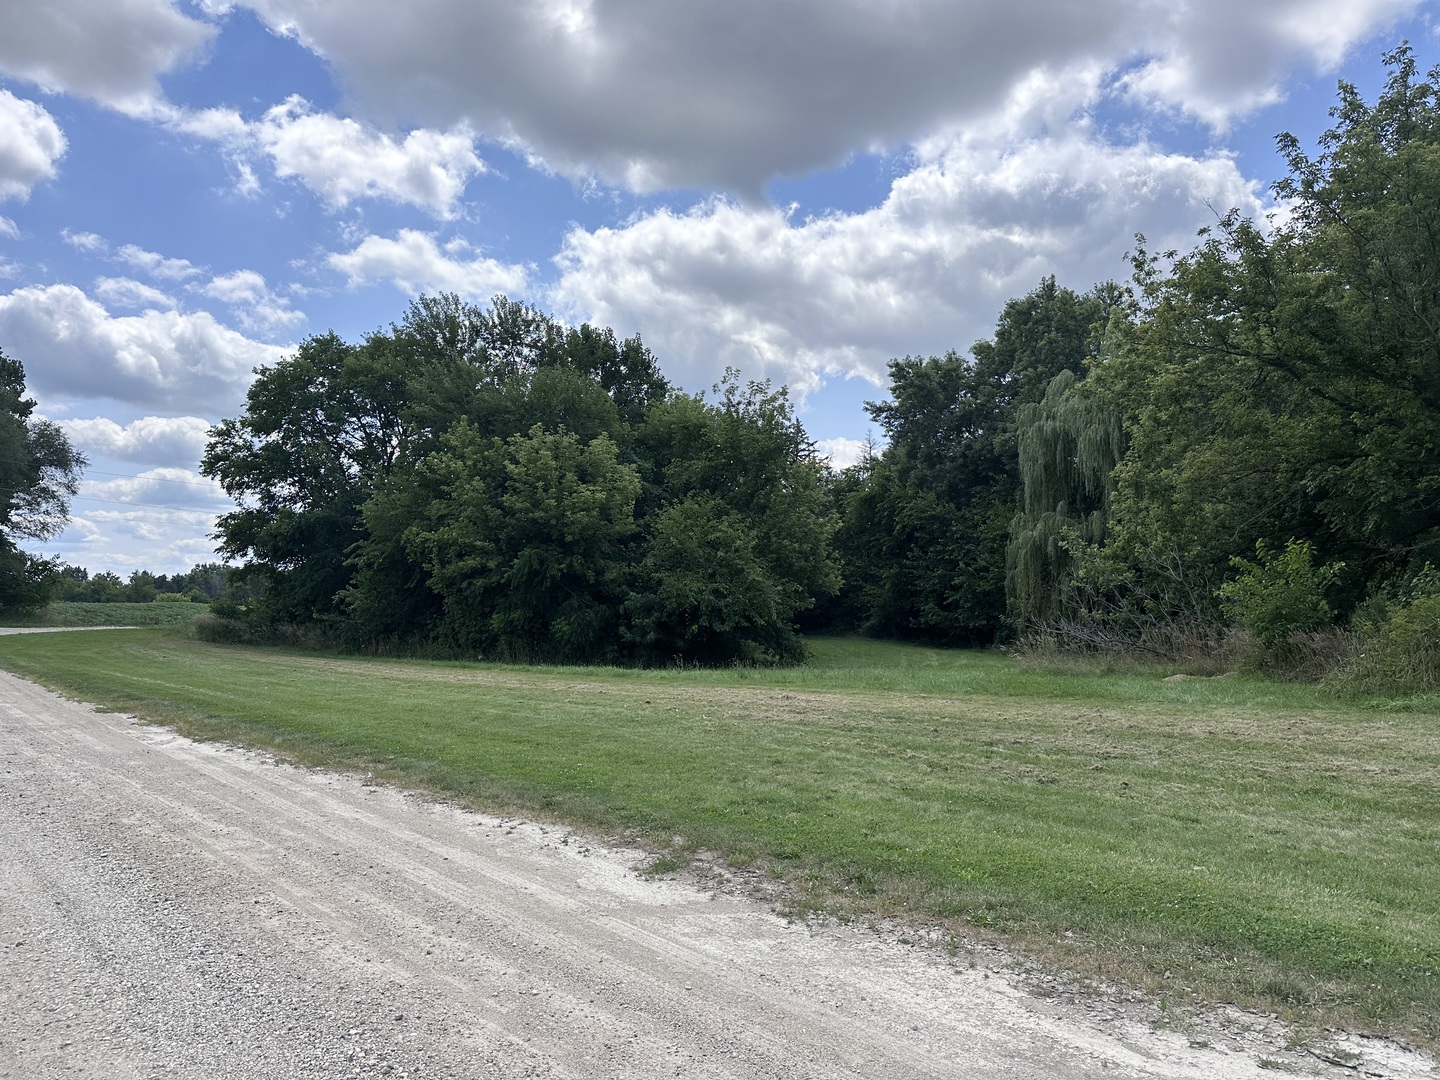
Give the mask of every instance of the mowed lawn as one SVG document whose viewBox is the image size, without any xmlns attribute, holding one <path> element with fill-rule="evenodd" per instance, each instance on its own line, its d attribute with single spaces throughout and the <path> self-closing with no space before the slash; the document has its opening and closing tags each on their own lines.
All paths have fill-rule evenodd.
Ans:
<svg viewBox="0 0 1440 1080">
<path fill-rule="evenodd" d="M 843 639 L 814 640 L 812 664 L 791 670 L 637 671 L 357 659 L 207 645 L 161 629 L 0 638 L 0 665 L 76 697 L 173 725 L 188 734 L 271 749 L 296 762 L 352 768 L 502 812 L 526 813 L 648 843 L 672 865 L 701 850 L 787 881 L 793 909 L 821 908 L 845 917 L 900 914 L 965 932 L 1000 933 L 1022 954 L 1087 975 L 1118 979 L 1177 1000 L 1230 1001 L 1275 1010 L 1299 1022 L 1378 1030 L 1440 1045 L 1440 714 L 1345 706 L 1310 688 L 1237 678 L 1162 682 L 1161 674 L 1037 673 L 1004 656 Z"/>
</svg>

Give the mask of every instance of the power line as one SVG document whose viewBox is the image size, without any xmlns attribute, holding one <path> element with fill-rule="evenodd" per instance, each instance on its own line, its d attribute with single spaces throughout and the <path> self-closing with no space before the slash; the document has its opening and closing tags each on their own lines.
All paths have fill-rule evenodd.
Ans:
<svg viewBox="0 0 1440 1080">
<path fill-rule="evenodd" d="M 179 484 L 197 487 L 211 487 L 214 481 L 196 481 L 180 480 L 136 474 L 123 474 L 99 470 L 86 470 L 87 473 L 94 473 L 100 475 L 122 478 L 136 479 L 148 482 L 157 482 Z"/>
<path fill-rule="evenodd" d="M 77 495 L 72 497 L 71 502 L 92 502 L 118 506 L 163 509 L 183 513 L 193 513 L 218 514 L 226 511 L 209 511 L 192 507 L 183 507 L 105 499 L 92 496 Z"/>
</svg>

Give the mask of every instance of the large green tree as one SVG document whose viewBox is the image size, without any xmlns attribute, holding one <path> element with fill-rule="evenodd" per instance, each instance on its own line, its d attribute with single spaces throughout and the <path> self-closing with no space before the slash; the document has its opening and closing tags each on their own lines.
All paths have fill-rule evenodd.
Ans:
<svg viewBox="0 0 1440 1080">
<path fill-rule="evenodd" d="M 1083 385 L 1067 389 L 1055 406 L 1120 418 L 1124 449 L 1105 493 L 1106 522 L 1067 549 L 1075 576 L 1053 575 L 1048 599 L 1032 590 L 1022 607 L 1033 618 L 1064 606 L 1060 596 L 1081 583 L 1110 607 L 1161 618 L 1219 618 L 1217 593 L 1237 559 L 1303 542 L 1321 565 L 1338 567 L 1330 598 L 1340 615 L 1384 582 L 1440 561 L 1440 229 L 1440 71 L 1421 78 L 1408 47 L 1388 55 L 1389 79 L 1373 105 L 1342 83 L 1331 127 L 1313 157 L 1289 134 L 1278 140 L 1289 174 L 1275 186 L 1289 213 L 1283 221 L 1261 225 L 1231 212 L 1187 254 L 1136 255 L 1136 318 L 1113 324 L 1106 352 Z"/>
<path fill-rule="evenodd" d="M 863 479 L 843 483 L 844 522 L 839 539 L 854 599 L 872 631 L 963 644 L 989 643 L 999 631 L 1005 613 L 1006 541 L 1019 490 L 1019 467 L 1015 428 L 1017 410 L 1042 398 L 1051 379 L 1063 371 L 1081 377 L 1096 349 L 1097 331 L 1124 297 L 1110 284 L 1083 295 L 1058 285 L 1052 276 L 1025 296 L 1008 302 L 999 318 L 994 338 L 975 343 L 968 358 L 952 352 L 940 357 L 900 359 L 890 363 L 891 399 L 868 407 L 889 440 L 883 456 L 865 465 Z"/>
<path fill-rule="evenodd" d="M 329 335 L 304 342 L 295 356 L 259 372 L 244 414 L 216 427 L 203 465 L 242 505 L 220 521 L 221 550 L 266 585 L 251 614 L 276 623 L 325 621 L 354 644 L 422 642 L 508 658 L 712 662 L 796 659 L 802 652 L 795 626 L 802 613 L 840 585 L 825 474 L 783 390 L 727 377 L 712 400 L 671 390 L 639 338 L 620 340 L 609 329 L 567 327 L 531 307 L 499 297 L 486 309 L 444 295 L 416 300 L 399 323 L 354 345 Z"/>
<path fill-rule="evenodd" d="M 36 402 L 26 397 L 24 365 L 0 352 L 0 609 L 23 610 L 45 605 L 59 584 L 58 564 L 20 549 L 18 541 L 51 539 L 64 529 L 68 516 L 70 499 L 76 494 L 85 459 L 70 444 L 62 429 L 52 422 L 33 418 Z"/>
</svg>

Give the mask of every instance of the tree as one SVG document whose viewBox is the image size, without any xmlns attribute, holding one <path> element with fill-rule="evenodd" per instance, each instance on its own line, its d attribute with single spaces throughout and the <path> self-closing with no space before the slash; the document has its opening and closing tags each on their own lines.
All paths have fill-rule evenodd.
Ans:
<svg viewBox="0 0 1440 1080">
<path fill-rule="evenodd" d="M 825 474 L 783 391 L 727 375 L 713 402 L 671 390 L 639 337 L 619 341 L 610 329 L 568 328 L 533 308 L 498 296 L 486 310 L 442 295 L 415 300 L 400 322 L 354 346 L 330 335 L 305 341 L 296 355 L 258 373 L 243 415 L 216 426 L 202 467 L 242 504 L 218 523 L 222 554 L 247 560 L 238 573 L 265 582 L 252 616 L 280 624 L 325 620 L 335 637 L 354 645 L 422 643 L 519 659 L 584 661 L 794 659 L 803 653 L 795 629 L 799 615 L 840 585 Z M 705 520 L 726 545 L 700 595 L 677 553 L 697 554 Z"/>
<path fill-rule="evenodd" d="M 1111 475 L 1122 454 L 1121 417 L 1083 389 L 1072 372 L 1065 371 L 1053 377 L 1042 401 L 1021 406 L 1018 412 L 1018 463 L 1021 480 L 1021 505 L 1010 526 L 1007 553 L 1007 588 L 1012 616 L 1021 624 L 1046 624 L 1078 613 L 1072 567 L 1080 547 L 1102 543 L 1107 525 L 1112 482 Z"/>
<path fill-rule="evenodd" d="M 1060 286 L 1050 276 L 1028 294 L 1005 304 L 992 339 L 976 342 L 968 359 L 952 352 L 942 357 L 906 358 L 890 363 L 891 398 L 868 408 L 887 434 L 889 446 L 862 483 L 847 492 L 840 542 L 847 555 L 847 575 L 864 594 L 859 603 L 871 631 L 962 644 L 986 644 L 995 638 L 1006 610 L 1006 539 L 1021 485 L 1016 436 L 1017 411 L 1040 400 L 1052 378 L 1063 372 L 1082 377 L 1097 348 L 1097 330 L 1125 297 L 1108 283 L 1083 296 Z"/>
<path fill-rule="evenodd" d="M 407 376 L 395 353 L 382 338 L 354 346 L 331 334 L 304 340 L 295 356 L 258 371 L 242 417 L 224 420 L 212 430 L 201 471 L 220 482 L 241 507 L 219 518 L 216 535 L 223 557 L 246 559 L 241 575 L 260 576 L 266 583 L 263 612 L 275 621 L 303 621 L 337 613 L 338 597 L 352 578 L 347 553 L 359 539 L 360 510 L 378 482 L 396 464 L 409 435 L 404 414 Z"/>
<path fill-rule="evenodd" d="M 733 370 L 712 391 L 716 400 L 676 393 L 654 406 L 634 436 L 644 486 L 638 511 L 650 547 L 641 565 L 640 585 L 625 610 L 635 622 L 629 632 L 643 659 L 651 662 L 736 660 L 794 661 L 805 653 L 796 633 L 796 620 L 822 596 L 833 595 L 840 588 L 840 566 L 832 543 L 837 521 L 825 487 L 827 472 L 793 412 L 786 389 L 774 389 L 768 381 L 743 383 Z M 714 528 L 714 552 L 707 555 L 705 528 Z"/>
<path fill-rule="evenodd" d="M 45 605 L 58 587 L 59 564 L 20 550 L 17 540 L 47 540 L 62 532 L 68 519 L 69 501 L 76 493 L 85 458 L 74 449 L 59 426 L 49 421 L 32 419 L 35 402 L 24 397 L 25 377 L 23 365 L 0 351 L 0 609 L 23 610 Z"/>
<path fill-rule="evenodd" d="M 1440 555 L 1440 289 L 1440 68 L 1421 80 L 1407 46 L 1386 56 L 1391 76 L 1373 106 L 1342 82 L 1332 126 L 1312 158 L 1287 134 L 1277 140 L 1290 174 L 1274 187 L 1291 209 L 1287 221 L 1266 228 L 1231 211 L 1189 253 L 1152 255 L 1141 245 L 1135 260 L 1136 309 L 1132 318 L 1113 321 L 1107 344 L 1084 383 L 1056 402 L 1053 417 L 1082 404 L 1119 419 L 1124 452 L 1106 478 L 1106 499 L 1083 530 L 1070 510 L 1040 528 L 1054 498 L 1030 499 L 1014 545 L 1028 544 L 1028 571 L 1012 575 L 1012 601 L 1031 619 L 1044 618 L 1083 584 L 1091 600 L 1110 590 L 1105 606 L 1170 620 L 1219 620 L 1225 578 L 1254 573 L 1236 558 L 1258 551 L 1302 551 L 1335 572 L 1325 611 L 1343 618 L 1368 593 Z M 1078 461 L 1053 440 L 1034 460 L 1072 466 Z M 1038 492 L 1059 469 L 1034 476 Z"/>
<path fill-rule="evenodd" d="M 485 438 L 464 422 L 442 440 L 446 449 L 428 458 L 424 468 L 437 476 L 442 498 L 431 505 L 428 519 L 406 531 L 406 543 L 429 573 L 429 586 L 445 600 L 444 634 L 462 647 L 507 659 L 590 661 L 616 658 L 618 648 L 617 615 L 627 590 L 625 544 L 635 534 L 634 507 L 640 486 L 635 467 L 619 463 L 617 445 L 604 433 L 586 442 L 566 430 L 547 434 L 540 425 L 507 440 Z"/>
</svg>

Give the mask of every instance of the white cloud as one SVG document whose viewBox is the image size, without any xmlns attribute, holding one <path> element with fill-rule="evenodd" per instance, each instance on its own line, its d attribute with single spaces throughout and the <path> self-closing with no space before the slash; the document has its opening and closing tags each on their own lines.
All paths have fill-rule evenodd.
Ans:
<svg viewBox="0 0 1440 1080">
<path fill-rule="evenodd" d="M 124 277 L 101 277 L 96 280 L 93 293 L 101 300 L 115 307 L 171 309 L 177 306 L 176 301 L 164 292 L 136 280 Z"/>
<path fill-rule="evenodd" d="M 68 229 L 62 230 L 62 238 L 69 244 L 79 250 L 88 254 L 99 254 L 108 252 L 109 246 L 104 238 L 92 232 L 78 232 Z"/>
<path fill-rule="evenodd" d="M 387 280 L 406 294 L 452 292 L 471 299 L 484 300 L 498 293 L 515 293 L 525 290 L 528 275 L 525 267 L 501 262 L 481 256 L 466 259 L 473 251 L 464 240 L 454 240 L 441 247 L 433 235 L 403 228 L 393 240 L 369 235 L 350 252 L 329 254 L 327 261 L 332 268 L 344 274 L 352 287 Z"/>
<path fill-rule="evenodd" d="M 229 274 L 215 277 L 199 290 L 204 294 L 221 300 L 230 305 L 241 325 L 249 330 L 269 334 L 297 325 L 305 320 L 305 313 L 290 307 L 289 300 L 270 291 L 264 277 L 256 271 L 244 269 Z"/>
<path fill-rule="evenodd" d="M 125 244 L 116 253 L 119 260 L 135 269 L 161 280 L 180 281 L 198 275 L 201 271 L 187 260 L 179 258 L 169 258 L 132 244 Z"/>
<path fill-rule="evenodd" d="M 486 169 L 473 150 L 473 135 L 462 126 L 447 132 L 415 129 L 399 140 L 351 119 L 313 111 L 305 100 L 295 96 L 269 110 L 251 130 L 251 135 L 271 158 L 278 177 L 296 177 L 333 208 L 344 207 L 356 199 L 378 197 L 423 208 L 440 217 L 450 217 L 469 180 Z"/>
<path fill-rule="evenodd" d="M 832 467 L 837 470 L 842 470 L 858 463 L 864 459 L 867 449 L 873 449 L 867 441 L 841 437 L 818 440 L 815 445 L 818 452 L 829 459 Z"/>
<path fill-rule="evenodd" d="M 162 96 L 156 78 L 200 57 L 217 30 L 212 24 L 186 17 L 168 0 L 8 0 L 0 6 L 0 73 L 31 82 L 46 91 L 83 95 L 123 111 L 142 113 Z"/>
<path fill-rule="evenodd" d="M 1145 232 L 1159 249 L 1193 243 L 1195 229 L 1232 205 L 1257 215 L 1263 208 L 1255 188 L 1225 155 L 1198 159 L 1164 152 L 1147 144 L 1118 147 L 1072 131 L 1008 145 L 961 137 L 932 141 L 920 150 L 913 171 L 897 180 L 883 204 L 868 211 L 795 221 L 783 211 L 712 200 L 681 214 L 666 210 L 644 215 L 619 228 L 571 229 L 556 260 L 562 272 L 551 299 L 566 314 L 642 333 L 673 376 L 688 386 L 704 386 L 728 364 L 789 383 L 802 394 L 818 386 L 825 374 L 859 375 L 881 385 L 888 358 L 962 348 L 990 333 L 1003 302 L 1031 290 L 1047 273 L 1078 289 L 1128 272 L 1121 258 L 1135 232 Z"/>
<path fill-rule="evenodd" d="M 254 341 L 220 324 L 207 312 L 149 311 L 133 316 L 116 317 L 74 285 L 23 287 L 0 297 L 0 337 L 9 353 L 25 363 L 30 386 L 38 393 L 73 401 L 110 399 L 164 411 L 200 411 L 225 415 L 237 409 L 256 365 L 277 363 L 287 349 Z"/>
<path fill-rule="evenodd" d="M 34 185 L 56 175 L 56 162 L 66 153 L 66 139 L 59 126 L 48 112 L 37 103 L 17 97 L 7 90 L 0 89 L 0 200 L 27 197 Z"/>
<path fill-rule="evenodd" d="M 201 291 L 208 295 L 233 304 L 254 303 L 264 298 L 268 291 L 264 277 L 254 270 L 239 270 L 227 275 L 214 277 Z"/>
<path fill-rule="evenodd" d="M 122 426 L 109 418 L 67 419 L 58 422 L 73 444 L 92 458 L 97 454 L 126 461 L 146 463 L 163 463 L 168 466 L 194 466 L 202 456 L 211 423 L 205 419 L 193 416 L 165 417 L 147 416 Z"/>
<path fill-rule="evenodd" d="M 18 227 L 14 221 L 0 214 L 0 235 L 8 238 L 15 239 L 19 238 L 19 231 Z"/>
<path fill-rule="evenodd" d="M 131 509 L 81 499 L 72 502 L 72 515 L 66 533 L 46 546 L 47 552 L 72 565 L 85 566 L 92 574 L 108 571 L 126 578 L 135 568 L 166 574 L 183 572 L 200 563 L 218 561 L 213 542 L 206 537 L 213 531 L 217 512 L 213 509 L 165 509 L 152 504 Z"/>
<path fill-rule="evenodd" d="M 93 470 L 83 482 L 72 504 L 72 517 L 66 532 L 51 546 L 63 561 L 87 567 L 91 572 L 111 571 L 124 577 L 137 568 L 163 573 L 183 572 L 198 563 L 216 560 L 213 542 L 207 539 L 218 515 L 233 506 L 217 483 L 198 474 L 193 468 L 157 466 L 127 477 Z M 139 424 L 165 423 L 151 418 Z"/>
<path fill-rule="evenodd" d="M 118 476 L 100 481 L 89 479 L 82 481 L 80 494 L 91 500 L 118 503 L 144 503 L 165 508 L 173 507 L 182 512 L 214 512 L 215 504 L 230 505 L 230 501 L 220 484 L 191 469 L 169 466 L 158 466 L 132 476 Z"/>
<path fill-rule="evenodd" d="M 1175 3 L 1165 15 L 1169 25 L 1141 67 L 1120 79 L 1121 88 L 1145 104 L 1169 107 L 1223 130 L 1235 117 L 1283 99 L 1283 74 L 1298 65 L 1332 71 L 1356 43 L 1419 7 L 1418 0 L 1269 0 L 1209 0 L 1207 4 Z"/>
<path fill-rule="evenodd" d="M 1329 69 L 1353 46 L 1419 6 L 1419 0 L 1097 0 L 1083 4 L 1067 0 L 901 0 L 879 5 L 863 0 L 735 0 L 723 6 L 656 0 L 556 0 L 527 4 L 494 0 L 246 0 L 277 31 L 289 34 L 325 58 L 370 116 L 446 128 L 459 124 L 516 146 L 550 168 L 579 177 L 595 171 L 610 182 L 643 191 L 682 186 L 721 187 L 755 196 L 772 176 L 804 174 L 867 148 L 904 146 L 944 127 L 987 123 L 1015 89 L 1043 72 L 1062 106 L 1098 71 L 1102 85 L 1127 75 L 1116 88 L 1217 125 L 1273 99 L 1291 71 Z"/>
</svg>

